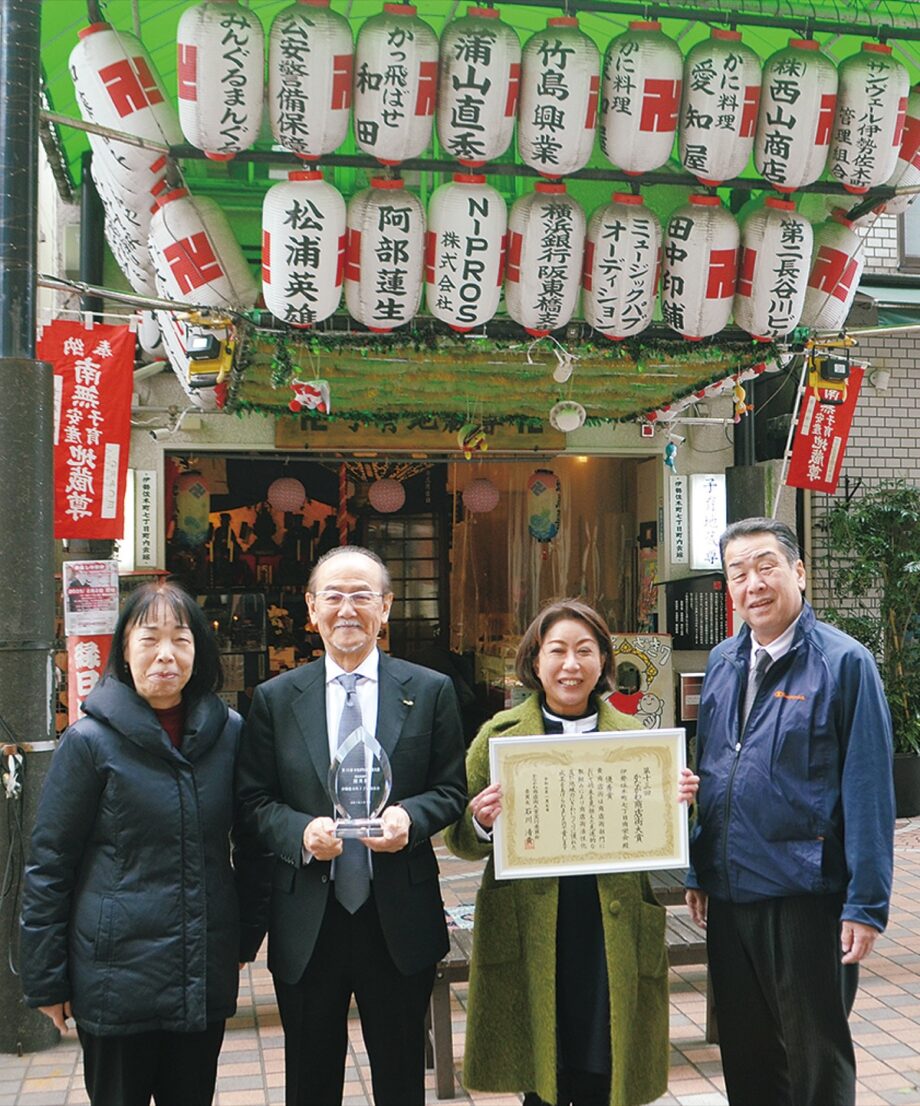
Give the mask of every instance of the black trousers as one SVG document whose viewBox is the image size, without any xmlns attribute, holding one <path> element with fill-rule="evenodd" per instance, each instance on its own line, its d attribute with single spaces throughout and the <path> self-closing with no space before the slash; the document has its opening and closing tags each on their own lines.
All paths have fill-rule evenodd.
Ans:
<svg viewBox="0 0 920 1106">
<path fill-rule="evenodd" d="M 715 1002 L 727 1094 L 731 1106 L 853 1106 L 855 1099 L 855 1057 L 847 1019 L 858 987 L 858 966 L 840 964 L 840 896 L 803 895 L 742 904 L 709 899 L 707 933 L 709 968 Z"/>
<path fill-rule="evenodd" d="M 92 1106 L 148 1106 L 152 1096 L 156 1106 L 210 1106 L 214 1094 L 219 1054 L 224 1034 L 225 1022 L 211 1022 L 203 1032 L 181 1033 L 157 1031 L 121 1036 L 101 1036 L 93 1034 L 78 1026 L 78 1034 L 83 1048 L 84 1082 Z"/>
<path fill-rule="evenodd" d="M 560 1071 L 558 1075 L 557 1098 L 555 1104 L 547 1104 L 534 1092 L 529 1092 L 523 1096 L 522 1106 L 609 1106 L 610 1095 L 611 1075 L 574 1071 Z"/>
<path fill-rule="evenodd" d="M 292 985 L 275 978 L 274 983 L 285 1039 L 285 1106 L 341 1106 L 348 1041 L 347 1015 L 352 994 L 356 999 L 371 1071 L 375 1106 L 425 1106 L 425 1016 L 434 980 L 435 965 L 409 977 L 400 973 L 390 957 L 379 923 L 373 895 L 353 916 L 341 907 L 331 891 L 314 952 L 300 981 Z"/>
</svg>

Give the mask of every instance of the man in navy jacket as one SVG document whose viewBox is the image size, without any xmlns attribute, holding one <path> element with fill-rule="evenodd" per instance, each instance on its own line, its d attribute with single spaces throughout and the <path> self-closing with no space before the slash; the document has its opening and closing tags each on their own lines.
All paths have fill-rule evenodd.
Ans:
<svg viewBox="0 0 920 1106">
<path fill-rule="evenodd" d="M 855 1100 L 855 1058 L 847 1019 L 857 988 L 858 963 L 868 955 L 887 920 L 892 875 L 894 810 L 890 716 L 875 662 L 866 649 L 843 632 L 818 620 L 804 597 L 805 571 L 793 530 L 774 519 L 752 518 L 729 525 L 719 542 L 733 607 L 746 625 L 712 651 L 704 682 L 698 724 L 699 815 L 692 839 L 687 901 L 695 921 L 705 927 L 727 1093 L 732 1106 L 852 1106 Z"/>
</svg>

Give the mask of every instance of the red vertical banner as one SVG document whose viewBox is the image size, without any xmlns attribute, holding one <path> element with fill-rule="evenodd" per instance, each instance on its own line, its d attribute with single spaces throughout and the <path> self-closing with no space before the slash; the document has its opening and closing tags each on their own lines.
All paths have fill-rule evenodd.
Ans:
<svg viewBox="0 0 920 1106">
<path fill-rule="evenodd" d="M 135 335 L 127 326 L 97 325 L 88 330 L 80 322 L 57 319 L 44 328 L 38 344 L 38 358 L 51 363 L 54 370 L 54 534 L 55 538 L 118 539 L 123 536 L 123 503 L 128 462 Z"/>
<path fill-rule="evenodd" d="M 788 486 L 825 492 L 832 494 L 836 491 L 864 372 L 862 366 L 852 366 L 844 392 L 835 389 L 807 387 L 802 402 L 792 448 L 792 454 L 785 482 Z M 830 397 L 835 397 L 833 402 L 821 402 Z"/>
<path fill-rule="evenodd" d="M 68 723 L 72 724 L 82 718 L 82 703 L 100 680 L 106 664 L 110 650 L 112 638 L 111 633 L 102 635 L 67 636 Z"/>
</svg>

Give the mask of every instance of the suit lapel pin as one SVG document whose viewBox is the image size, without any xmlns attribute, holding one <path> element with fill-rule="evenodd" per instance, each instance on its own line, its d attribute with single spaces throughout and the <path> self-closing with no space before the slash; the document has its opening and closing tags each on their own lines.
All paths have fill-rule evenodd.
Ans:
<svg viewBox="0 0 920 1106">
<path fill-rule="evenodd" d="M 402 699 L 402 703 L 408 707 L 414 706 L 414 700 L 408 699 Z"/>
</svg>

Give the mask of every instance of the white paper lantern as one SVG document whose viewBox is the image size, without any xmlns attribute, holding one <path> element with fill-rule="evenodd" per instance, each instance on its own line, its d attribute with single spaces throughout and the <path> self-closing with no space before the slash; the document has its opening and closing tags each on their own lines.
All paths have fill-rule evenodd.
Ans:
<svg viewBox="0 0 920 1106">
<path fill-rule="evenodd" d="M 465 487 L 462 493 L 462 500 L 465 508 L 473 513 L 487 513 L 491 511 L 497 506 L 500 496 L 498 488 L 488 478 L 476 478 Z"/>
<path fill-rule="evenodd" d="M 838 68 L 839 87 L 828 167 L 829 174 L 842 183 L 849 193 L 861 194 L 888 180 L 896 166 L 904 129 L 909 87 L 907 70 L 891 56 L 892 48 L 882 43 L 864 42 L 860 52 L 844 60 Z"/>
<path fill-rule="evenodd" d="M 796 212 L 794 202 L 768 195 L 763 206 L 751 213 L 742 225 L 738 278 L 734 303 L 734 322 L 758 340 L 773 340 L 789 333 L 798 325 L 803 308 L 812 252 L 813 234 L 810 222 Z"/>
<path fill-rule="evenodd" d="M 422 154 L 430 142 L 436 102 L 438 59 L 438 40 L 433 30 L 417 16 L 415 5 L 384 2 L 383 12 L 367 20 L 358 32 L 355 55 L 354 94 L 354 130 L 357 147 L 384 164 L 393 165 Z"/>
<path fill-rule="evenodd" d="M 346 212 L 344 199 L 332 185 L 325 182 L 320 170 L 291 172 L 288 181 L 277 184 L 268 190 L 263 201 L 262 244 L 262 289 L 266 307 L 281 321 L 300 328 L 309 327 L 333 314 L 340 305 L 343 281 L 346 235 Z"/>
<path fill-rule="evenodd" d="M 354 47 L 350 25 L 345 17 L 329 9 L 329 0 L 299 0 L 277 14 L 272 22 L 269 39 L 268 84 L 268 110 L 273 136 L 278 143 L 304 159 L 315 159 L 335 151 L 347 138 L 353 92 Z"/>
<path fill-rule="evenodd" d="M 452 181 L 441 186 L 430 196 L 425 264 L 426 301 L 429 313 L 462 333 L 488 322 L 495 314 L 500 300 L 506 248 L 507 210 L 504 199 L 481 175 L 455 174 Z"/>
<path fill-rule="evenodd" d="M 716 196 L 691 195 L 688 203 L 670 216 L 665 230 L 662 251 L 663 268 L 661 289 L 662 317 L 667 324 L 687 339 L 696 340 L 715 334 L 727 325 L 731 315 L 736 281 L 738 244 L 740 237 L 738 224 Z"/>
<path fill-rule="evenodd" d="M 744 45 L 740 32 L 713 28 L 710 39 L 695 45 L 687 54 L 684 69 L 679 145 L 681 164 L 705 185 L 712 186 L 741 175 L 752 153 L 761 89 L 760 61 L 754 51 Z"/>
<path fill-rule="evenodd" d="M 126 155 L 125 151 L 133 150 L 135 155 L 139 152 L 124 143 L 89 133 L 87 137 L 92 151 L 93 163 L 101 167 L 107 175 L 121 190 L 140 193 L 159 194 L 156 190 L 168 167 L 167 154 L 153 154 L 149 151 L 144 151 L 144 159 Z"/>
<path fill-rule="evenodd" d="M 920 185 L 920 85 L 915 85 L 909 96 L 903 136 L 895 170 L 887 183 L 892 187 L 915 187 Z M 915 192 L 893 197 L 874 210 L 891 215 L 902 214 L 919 194 Z"/>
<path fill-rule="evenodd" d="M 593 149 L 599 93 L 599 51 L 593 42 L 579 27 L 578 20 L 572 17 L 549 18 L 546 28 L 533 34 L 524 45 L 522 57 L 521 90 L 518 114 L 518 150 L 524 163 L 547 178 L 558 178 L 574 173 L 586 165 Z"/>
<path fill-rule="evenodd" d="M 283 477 L 275 480 L 269 485 L 266 496 L 269 503 L 274 510 L 280 512 L 299 512 L 303 506 L 306 496 L 305 486 L 298 479 L 289 477 Z"/>
<path fill-rule="evenodd" d="M 512 206 L 509 217 L 507 265 L 505 279 L 505 302 L 508 315 L 533 336 L 544 336 L 568 323 L 575 311 L 583 262 L 585 231 L 585 216 L 579 204 L 567 192 L 562 182 L 538 181 L 533 192 L 518 198 Z"/>
<path fill-rule="evenodd" d="M 117 31 L 108 23 L 93 23 L 79 32 L 79 41 L 71 52 L 68 65 L 82 119 L 169 146 L 181 143 L 182 135 L 177 114 L 147 51 L 134 35 Z M 105 138 L 92 145 L 110 145 L 114 156 L 128 172 L 147 173 L 150 163 L 159 160 L 160 156 L 144 149 Z"/>
<path fill-rule="evenodd" d="M 95 154 L 91 161 L 91 172 L 105 215 L 105 238 L 119 267 L 134 291 L 140 295 L 153 296 L 157 295 L 153 262 L 148 247 L 150 223 L 156 200 L 156 195 L 130 192 L 110 177 L 102 161 L 97 161 Z M 154 189 L 161 195 L 168 187 L 165 177 L 161 177 Z"/>
<path fill-rule="evenodd" d="M 814 253 L 800 324 L 820 331 L 838 331 L 843 328 L 854 299 L 865 262 L 863 243 L 843 209 L 835 209 L 829 219 L 815 230 Z"/>
<path fill-rule="evenodd" d="M 817 42 L 810 39 L 794 39 L 765 62 L 754 150 L 756 171 L 781 192 L 790 192 L 818 180 L 825 168 L 833 123 L 838 80 L 835 65 L 821 52 Z"/>
<path fill-rule="evenodd" d="M 183 12 L 177 27 L 177 86 L 180 124 L 187 141 L 215 160 L 228 160 L 255 142 L 260 131 L 264 93 L 264 35 L 261 23 L 256 15 L 233 0 L 204 0 Z"/>
<path fill-rule="evenodd" d="M 412 193 L 407 191 L 402 180 L 372 179 L 371 187 L 353 195 L 347 207 L 347 251 L 344 276 L 346 305 L 351 316 L 372 331 L 387 332 L 410 321 L 416 315 L 421 301 L 425 243 L 425 216 L 421 201 Z"/>
<path fill-rule="evenodd" d="M 368 499 L 374 509 L 381 513 L 392 513 L 401 509 L 405 503 L 406 497 L 405 489 L 399 481 L 392 478 L 383 478 L 377 480 L 370 485 L 368 491 Z"/>
<path fill-rule="evenodd" d="M 601 149 L 611 163 L 632 175 L 659 169 L 670 157 L 677 128 L 682 83 L 683 59 L 678 45 L 662 33 L 660 23 L 656 21 L 632 21 L 625 32 L 612 40 L 605 53 L 599 131 Z"/>
<path fill-rule="evenodd" d="M 610 203 L 596 210 L 588 223 L 585 251 L 582 306 L 585 320 L 607 338 L 618 340 L 638 335 L 651 323 L 656 301 L 662 232 L 657 218 L 644 204 L 640 196 L 614 193 Z"/>
<path fill-rule="evenodd" d="M 515 31 L 500 20 L 498 11 L 492 8 L 470 6 L 465 16 L 448 24 L 441 36 L 437 117 L 439 141 L 444 151 L 464 166 L 475 168 L 504 154 L 512 140 L 521 80 L 521 46 Z"/>
<path fill-rule="evenodd" d="M 188 301 L 203 306 L 241 308 L 251 307 L 258 296 L 258 289 L 226 217 L 220 207 L 211 198 L 191 196 L 186 189 L 175 189 L 159 198 L 150 225 L 149 246 L 160 295 L 168 299 Z"/>
<path fill-rule="evenodd" d="M 558 431 L 568 433 L 578 429 L 585 423 L 586 411 L 582 405 L 572 400 L 564 400 L 555 404 L 549 412 L 549 420 L 552 427 Z"/>
</svg>

